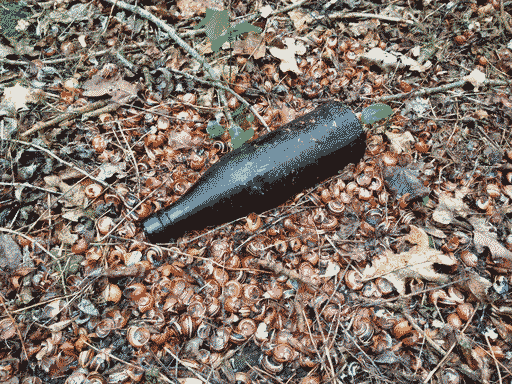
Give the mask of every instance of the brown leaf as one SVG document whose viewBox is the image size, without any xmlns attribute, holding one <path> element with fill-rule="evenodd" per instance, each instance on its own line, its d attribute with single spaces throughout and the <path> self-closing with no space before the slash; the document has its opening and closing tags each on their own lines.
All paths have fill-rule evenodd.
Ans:
<svg viewBox="0 0 512 384">
<path fill-rule="evenodd" d="M 246 39 L 233 42 L 233 55 L 242 54 L 253 55 L 254 59 L 259 59 L 265 56 L 266 47 L 265 42 L 261 37 L 251 32 L 248 35 Z"/>
<path fill-rule="evenodd" d="M 455 215 L 466 217 L 469 211 L 469 206 L 461 199 L 465 196 L 458 196 L 456 193 L 456 197 L 452 197 L 450 193 L 446 192 L 441 192 L 438 205 L 435 209 L 432 216 L 433 220 L 439 223 L 445 224 L 450 224 L 454 218 Z"/>
<path fill-rule="evenodd" d="M 507 259 L 512 261 L 512 252 L 503 246 L 497 239 L 497 235 L 495 232 L 491 232 L 492 226 L 486 225 L 485 220 L 481 218 L 471 217 L 469 220 L 474 228 L 474 243 L 477 248 L 482 247 L 488 247 L 493 257 L 493 261 L 497 262 L 501 259 Z"/>
<path fill-rule="evenodd" d="M 92 97 L 100 97 L 106 95 L 115 96 L 115 100 L 119 100 L 123 97 L 130 95 L 136 95 L 140 88 L 139 84 L 133 84 L 123 79 L 119 72 L 114 72 L 111 77 L 106 77 L 105 71 L 103 70 L 92 76 L 92 78 L 86 81 L 83 85 L 84 91 L 82 95 Z"/>
<path fill-rule="evenodd" d="M 399 198 L 408 193 L 409 195 L 407 201 L 413 200 L 417 198 L 427 196 L 430 192 L 429 188 L 425 187 L 419 177 L 420 175 L 420 164 L 409 164 L 406 166 L 392 166 L 385 168 L 383 172 L 384 180 L 387 185 L 396 197 Z"/>
<path fill-rule="evenodd" d="M 451 276 L 438 273 L 433 268 L 434 263 L 452 266 L 456 261 L 439 251 L 429 247 L 428 235 L 421 229 L 415 226 L 411 225 L 411 231 L 404 239 L 416 245 L 406 252 L 398 254 L 388 251 L 378 258 L 373 260 L 371 266 L 368 265 L 363 272 L 363 281 L 379 277 L 383 277 L 390 281 L 402 296 L 405 292 L 405 287 L 406 279 L 410 278 L 425 279 L 443 284 L 449 282 L 452 278 Z"/>
</svg>

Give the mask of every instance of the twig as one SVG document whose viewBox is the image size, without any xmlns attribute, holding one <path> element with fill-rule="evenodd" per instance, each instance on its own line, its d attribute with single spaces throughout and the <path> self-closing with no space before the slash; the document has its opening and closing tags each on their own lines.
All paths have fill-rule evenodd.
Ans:
<svg viewBox="0 0 512 384">
<path fill-rule="evenodd" d="M 387 21 L 402 22 L 412 25 L 416 24 L 413 21 L 404 19 L 403 18 L 387 16 L 375 14 L 355 12 L 351 12 L 347 13 L 343 12 L 335 12 L 328 15 L 330 19 L 338 18 L 351 18 L 358 17 L 369 18 L 373 18 Z"/>
<path fill-rule="evenodd" d="M 21 344 L 24 354 L 24 356 L 22 356 L 22 360 L 28 360 L 28 355 L 25 348 L 25 344 L 23 340 L 22 336 L 16 321 L 12 316 L 9 311 L 5 303 L 3 294 L 0 291 L 0 300 L 5 312 L 12 322 L 12 324 L 16 329 L 17 334 L 20 339 Z"/>
<path fill-rule="evenodd" d="M 499 367 L 498 362 L 496 358 L 493 350 L 488 338 L 487 334 L 484 334 L 485 338 L 494 362 L 495 363 L 499 379 L 499 383 L 502 384 L 503 384 L 501 373 Z M 501 1 L 501 5 L 502 3 L 503 0 Z"/>
<path fill-rule="evenodd" d="M 377 101 L 388 101 L 401 99 L 406 98 L 411 98 L 425 95 L 440 92 L 459 87 L 463 86 L 466 82 L 465 80 L 461 80 L 456 82 L 436 87 L 424 89 L 418 91 L 407 93 L 403 93 L 395 95 L 390 95 L 378 97 L 372 100 Z M 512 81 L 504 80 L 493 80 L 489 79 L 482 82 L 482 85 L 495 85 L 499 86 L 510 85 Z"/>
<path fill-rule="evenodd" d="M 168 353 L 181 364 L 187 369 L 191 372 L 201 381 L 205 383 L 208 383 L 208 381 L 206 380 L 195 371 L 197 370 L 194 370 L 187 365 L 187 364 L 180 360 L 180 358 L 172 353 L 167 347 L 164 347 L 164 350 Z"/>
<path fill-rule="evenodd" d="M 142 204 L 147 200 L 155 193 L 159 190 L 158 188 L 154 190 L 147 196 L 129 211 L 109 232 L 100 239 L 99 238 L 99 242 L 101 242 L 105 239 L 125 221 L 127 217 L 129 217 L 133 211 L 134 212 Z M 165 184 L 171 176 L 170 174 L 161 185 L 165 185 Z"/>
<path fill-rule="evenodd" d="M 269 17 L 292 10 L 298 8 L 311 0 L 301 0 L 285 7 L 276 10 L 270 13 Z M 195 36 L 206 32 L 206 28 L 200 28 L 202 29 L 187 31 L 178 35 L 183 38 Z M 243 16 L 239 18 L 236 18 L 236 20 L 242 20 L 248 22 L 255 20 L 261 17 L 261 13 L 259 11 L 247 16 Z"/>
<path fill-rule="evenodd" d="M 14 235 L 18 235 L 31 242 L 38 246 L 41 250 L 53 259 L 57 258 L 47 250 L 40 244 L 36 241 L 30 237 L 20 232 L 11 230 L 6 228 L 0 227 L 0 232 L 4 232 L 9 233 Z"/>
<path fill-rule="evenodd" d="M 402 313 L 410 323 L 415 330 L 419 332 L 433 349 L 439 354 L 443 356 L 447 355 L 447 352 L 441 347 L 425 333 L 423 329 L 417 325 L 412 316 L 402 309 Z M 461 363 L 459 358 L 457 356 L 457 363 L 449 365 L 453 366 L 462 373 L 474 380 L 482 383 L 482 379 L 472 370 L 464 364 Z"/>
<path fill-rule="evenodd" d="M 115 111 L 123 105 L 126 105 L 130 103 L 135 99 L 136 99 L 136 95 L 130 95 L 117 102 L 113 102 L 110 104 L 98 109 L 91 111 L 93 112 L 84 113 L 82 116 L 82 121 L 98 116 L 104 113 L 109 113 Z"/>
<path fill-rule="evenodd" d="M 22 141 L 13 139 L 10 139 L 11 141 L 27 145 L 32 146 L 46 153 L 50 156 L 62 163 L 78 171 L 84 175 L 106 187 L 110 186 L 105 182 L 96 178 L 85 171 L 66 161 L 60 158 L 52 153 L 48 150 L 36 144 Z"/>
<path fill-rule="evenodd" d="M 505 27 L 508 32 L 512 34 L 512 28 L 509 23 L 508 20 L 508 19 L 505 15 L 503 0 L 500 0 L 500 16 L 501 20 Z"/>
<path fill-rule="evenodd" d="M 165 32 L 182 48 L 191 56 L 207 69 L 208 72 L 212 79 L 218 80 L 219 76 L 215 72 L 208 62 L 207 63 L 204 57 L 200 55 L 197 51 L 185 42 L 177 33 L 175 29 L 163 21 L 141 7 L 132 5 L 120 0 L 105 0 L 108 2 L 118 7 L 129 11 L 139 15 L 152 22 Z"/>
<path fill-rule="evenodd" d="M 88 346 L 92 349 L 100 353 L 104 353 L 112 359 L 131 367 L 137 369 L 144 369 L 140 366 L 138 366 L 123 360 L 108 352 L 107 352 L 100 350 L 86 341 L 84 341 L 84 344 Z"/>
<path fill-rule="evenodd" d="M 314 289 L 318 289 L 319 284 L 311 279 L 302 276 L 297 272 L 284 267 L 281 263 L 277 263 L 265 260 L 257 260 L 255 263 L 262 267 L 272 270 L 275 274 L 281 274 L 293 280 L 297 280 L 309 286 Z"/>
<path fill-rule="evenodd" d="M 24 183 L 8 183 L 0 182 L 0 186 L 6 186 L 21 187 L 32 188 L 41 190 L 45 191 L 49 193 L 53 193 L 58 195 L 62 195 L 62 193 L 44 188 L 36 186 L 26 182 Z"/>
<path fill-rule="evenodd" d="M 71 119 L 82 114 L 102 107 L 110 102 L 107 100 L 102 100 L 85 106 L 77 109 L 73 111 L 64 113 L 61 115 L 56 117 L 51 120 L 44 122 L 39 122 L 35 124 L 32 128 L 26 131 L 20 135 L 21 138 L 25 138 L 31 134 L 45 128 L 52 126 L 61 122 L 67 120 Z"/>
<path fill-rule="evenodd" d="M 204 80 L 192 75 L 182 71 L 176 70 L 172 68 L 167 68 L 171 71 L 185 76 L 196 81 L 209 85 L 219 87 L 219 88 L 231 93 L 232 95 L 249 108 L 254 115 L 255 115 L 265 128 L 266 128 L 267 132 L 271 132 L 268 126 L 264 120 L 258 112 L 254 108 L 254 107 L 250 104 L 243 98 L 235 92 L 229 88 L 221 84 L 214 83 L 210 81 Z"/>
<path fill-rule="evenodd" d="M 89 53 L 85 54 L 80 54 L 62 58 L 48 60 L 41 60 L 41 63 L 44 65 L 59 64 L 58 63 L 70 62 L 71 60 L 84 59 L 84 60 L 90 57 L 102 56 L 114 50 L 118 50 L 120 47 L 113 47 L 108 49 Z M 10 65 L 23 66 L 27 66 L 32 63 L 29 61 L 19 61 L 0 58 L 0 63 L 5 63 Z M 123 50 L 136 48 L 140 48 L 152 44 L 148 41 L 127 45 L 122 47 Z"/>
<path fill-rule="evenodd" d="M 122 125 L 118 122 L 114 124 L 117 125 L 119 130 L 121 134 L 122 135 L 127 147 L 127 150 L 133 162 L 136 174 L 137 184 L 138 182 L 139 189 L 140 191 L 140 176 L 138 167 L 137 162 L 133 153 L 133 151 L 127 139 L 125 134 L 124 134 Z M 115 130 L 113 130 L 114 133 L 117 139 L 117 134 L 115 134 Z"/>
<path fill-rule="evenodd" d="M 438 369 L 442 366 L 458 343 L 459 342 L 455 341 L 445 355 L 433 370 L 431 370 L 425 379 L 424 378 L 423 384 L 427 384 Z M 465 332 L 465 331 L 471 322 L 474 316 L 478 309 L 479 304 L 477 304 L 477 306 L 472 312 L 470 317 L 461 331 L 461 333 Z"/>
</svg>

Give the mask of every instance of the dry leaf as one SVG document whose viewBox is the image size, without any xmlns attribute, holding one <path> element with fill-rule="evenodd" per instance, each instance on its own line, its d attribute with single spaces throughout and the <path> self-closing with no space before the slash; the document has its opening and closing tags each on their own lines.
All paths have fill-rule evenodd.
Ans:
<svg viewBox="0 0 512 384">
<path fill-rule="evenodd" d="M 73 245 L 78 239 L 80 237 L 76 234 L 71 233 L 70 230 L 69 226 L 66 226 L 63 222 L 59 222 L 56 225 L 55 231 L 56 230 L 57 237 L 61 242 L 63 244 Z"/>
<path fill-rule="evenodd" d="M 369 19 L 371 20 L 367 20 L 355 23 L 349 23 L 349 29 L 352 33 L 356 37 L 369 34 L 368 33 L 368 31 L 372 31 L 378 28 L 380 24 L 379 20 L 375 19 Z"/>
<path fill-rule="evenodd" d="M 430 192 L 430 189 L 424 186 L 422 181 L 420 178 L 420 171 L 422 167 L 422 163 L 411 163 L 404 166 L 392 166 L 388 167 L 383 170 L 383 176 L 386 184 L 397 198 L 400 198 L 406 194 L 410 194 L 406 197 L 406 201 L 410 201 L 418 198 L 427 196 Z"/>
<path fill-rule="evenodd" d="M 141 89 L 139 84 L 133 84 L 123 79 L 115 66 L 111 65 L 105 65 L 103 69 L 92 76 L 92 78 L 86 81 L 83 85 L 84 91 L 82 95 L 92 97 L 100 97 L 108 94 L 108 95 L 112 96 L 114 101 L 118 101 L 129 95 L 137 95 L 137 92 Z"/>
<path fill-rule="evenodd" d="M 85 198 L 84 186 L 80 185 L 71 186 L 64 182 L 60 177 L 54 175 L 44 177 L 44 181 L 48 187 L 58 187 L 64 195 L 60 198 L 65 200 L 65 207 L 80 207 L 84 206 Z"/>
<path fill-rule="evenodd" d="M 233 54 L 244 54 L 253 55 L 254 59 L 259 59 L 265 56 L 266 46 L 264 41 L 261 37 L 256 35 L 253 33 L 249 33 L 246 39 L 242 40 L 238 40 L 233 42 Z"/>
<path fill-rule="evenodd" d="M 28 88 L 21 86 L 18 82 L 12 87 L 6 87 L 4 90 L 4 98 L 2 101 L 2 105 L 13 105 L 16 111 L 23 108 L 27 108 L 26 103 L 37 103 L 44 98 L 44 92 L 40 90 L 36 89 Z"/>
<path fill-rule="evenodd" d="M 283 72 L 290 71 L 294 72 L 299 75 L 303 72 L 298 68 L 295 56 L 296 53 L 300 55 L 306 53 L 306 49 L 302 43 L 296 44 L 294 38 L 285 38 L 285 44 L 289 47 L 285 49 L 281 49 L 274 47 L 270 49 L 270 53 L 277 58 L 281 60 L 280 68 Z"/>
<path fill-rule="evenodd" d="M 199 15 L 205 14 L 207 9 L 211 9 L 220 10 L 224 8 L 223 3 L 217 0 L 179 0 L 176 4 L 180 11 L 182 19 L 188 19 L 193 17 Z"/>
<path fill-rule="evenodd" d="M 477 69 L 474 69 L 470 74 L 464 77 L 463 78 L 464 81 L 469 82 L 474 86 L 476 92 L 480 86 L 485 82 L 486 77 L 484 73 Z"/>
<path fill-rule="evenodd" d="M 298 10 L 293 10 L 289 12 L 288 13 L 288 14 L 294 25 L 295 29 L 299 32 L 304 29 L 308 27 L 306 26 L 313 21 L 313 17 L 309 14 L 308 13 L 304 13 Z"/>
<path fill-rule="evenodd" d="M 484 247 L 488 247 L 492 255 L 494 261 L 496 262 L 504 258 L 512 261 L 512 252 L 499 243 L 496 238 L 493 237 L 496 235 L 489 232 L 474 231 L 474 241 L 476 246 Z"/>
<path fill-rule="evenodd" d="M 434 263 L 450 266 L 455 265 L 455 260 L 439 251 L 429 247 L 428 235 L 421 229 L 415 226 L 411 225 L 411 232 L 404 238 L 409 242 L 416 245 L 406 252 L 398 254 L 388 251 L 378 258 L 373 260 L 371 266 L 368 265 L 363 272 L 363 281 L 365 281 L 379 277 L 384 277 L 392 283 L 402 296 L 405 292 L 405 287 L 406 279 L 410 278 L 425 279 L 443 284 L 451 281 L 452 277 L 448 275 L 437 273 L 433 267 Z"/>
<path fill-rule="evenodd" d="M 270 5 L 266 5 L 262 7 L 258 10 L 261 12 L 261 16 L 264 18 L 267 18 L 272 14 L 273 10 L 271 6 Z"/>
<path fill-rule="evenodd" d="M 395 153 L 399 154 L 403 152 L 409 152 L 411 148 L 410 143 L 414 143 L 415 139 L 409 131 L 402 133 L 398 133 L 386 132 L 386 135 L 391 142 L 390 147 L 391 151 Z"/>
<path fill-rule="evenodd" d="M 22 265 L 23 259 L 22 251 L 17 243 L 10 234 L 6 234 L 0 233 L 0 271 L 14 271 Z"/>
<path fill-rule="evenodd" d="M 484 218 L 470 217 L 468 220 L 474 228 L 474 241 L 476 248 L 481 250 L 485 247 L 488 247 L 495 262 L 499 262 L 499 259 L 507 259 L 512 261 L 512 252 L 503 246 L 497 239 L 497 234 L 494 230 L 494 227 L 487 222 Z"/>
<path fill-rule="evenodd" d="M 479 301 L 486 303 L 495 301 L 489 294 L 489 288 L 492 287 L 492 283 L 488 280 L 481 276 L 477 273 L 471 270 L 468 270 L 467 273 L 468 280 L 460 282 L 459 284 L 464 290 L 468 291 L 474 295 Z"/>
<path fill-rule="evenodd" d="M 438 205 L 434 211 L 432 218 L 437 222 L 443 224 L 450 224 L 452 221 L 455 215 L 466 217 L 469 211 L 469 208 L 466 203 L 464 203 L 460 194 L 456 194 L 456 197 L 452 197 L 449 193 L 443 191 L 439 197 L 439 201 Z"/>
</svg>

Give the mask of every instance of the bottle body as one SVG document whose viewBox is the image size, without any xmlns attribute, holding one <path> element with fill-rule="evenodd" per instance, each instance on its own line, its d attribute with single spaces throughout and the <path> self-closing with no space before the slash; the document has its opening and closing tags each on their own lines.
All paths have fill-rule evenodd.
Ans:
<svg viewBox="0 0 512 384">
<path fill-rule="evenodd" d="M 305 115 L 286 124 L 282 127 L 256 139 L 227 154 L 205 172 L 192 187 L 171 206 L 154 214 L 143 222 L 144 229 L 149 240 L 153 242 L 167 242 L 178 237 L 191 230 L 199 230 L 212 225 L 219 225 L 247 215 L 252 212 L 259 213 L 278 206 L 297 193 L 333 175 L 350 163 L 356 163 L 364 156 L 365 146 L 364 134 L 359 121 L 349 108 L 338 102 L 333 102 L 324 105 Z"/>
</svg>

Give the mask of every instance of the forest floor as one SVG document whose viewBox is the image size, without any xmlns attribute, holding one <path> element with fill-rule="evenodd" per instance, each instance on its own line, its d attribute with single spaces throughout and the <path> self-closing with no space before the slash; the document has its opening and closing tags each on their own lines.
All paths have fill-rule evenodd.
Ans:
<svg viewBox="0 0 512 384">
<path fill-rule="evenodd" d="M 7 383 L 407 383 L 510 383 L 512 379 L 512 148 L 510 81 L 512 60 L 512 1 L 366 1 L 362 0 L 274 2 L 237 0 L 119 1 L 111 0 L 38 2 L 29 0 L 0 4 L 0 306 L 0 382 Z M 214 163 L 246 141 L 272 131 L 330 100 L 342 101 L 365 123 L 366 153 L 361 160 L 267 212 L 256 212 L 227 224 L 186 233 L 174 243 L 152 244 L 146 239 L 140 223 L 151 214 L 172 204 Z"/>
</svg>

